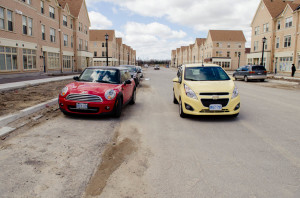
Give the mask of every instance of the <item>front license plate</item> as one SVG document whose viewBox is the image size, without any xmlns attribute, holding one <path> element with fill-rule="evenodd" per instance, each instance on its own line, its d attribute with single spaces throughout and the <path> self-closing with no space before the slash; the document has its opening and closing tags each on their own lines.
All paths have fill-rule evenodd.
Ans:
<svg viewBox="0 0 300 198">
<path fill-rule="evenodd" d="M 209 106 L 209 110 L 212 111 L 218 111 L 222 110 L 222 105 L 220 104 L 212 104 Z"/>
<path fill-rule="evenodd" d="M 76 103 L 76 108 L 79 109 L 88 109 L 88 104 L 82 103 Z"/>
</svg>

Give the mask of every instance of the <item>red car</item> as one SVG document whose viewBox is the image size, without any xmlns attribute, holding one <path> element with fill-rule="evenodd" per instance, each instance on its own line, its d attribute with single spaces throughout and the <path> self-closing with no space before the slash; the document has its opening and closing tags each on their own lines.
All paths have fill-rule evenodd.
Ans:
<svg viewBox="0 0 300 198">
<path fill-rule="evenodd" d="M 130 73 L 127 68 L 117 67 L 90 67 L 85 69 L 79 77 L 74 77 L 75 82 L 71 83 L 64 87 L 59 95 L 59 106 L 61 111 L 65 114 L 111 114 L 115 117 L 121 117 L 122 107 L 128 103 L 134 104 L 136 99 L 136 88 L 134 80 L 131 77 Z"/>
</svg>

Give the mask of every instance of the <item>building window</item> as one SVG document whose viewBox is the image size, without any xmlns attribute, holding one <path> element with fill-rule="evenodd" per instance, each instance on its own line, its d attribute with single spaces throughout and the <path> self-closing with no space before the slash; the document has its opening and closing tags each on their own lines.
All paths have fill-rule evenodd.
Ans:
<svg viewBox="0 0 300 198">
<path fill-rule="evenodd" d="M 287 19 L 286 17 L 285 26 L 287 28 L 288 28 L 292 26 L 293 17 L 288 17 Z"/>
<path fill-rule="evenodd" d="M 216 56 L 218 57 L 222 57 L 222 51 L 216 51 Z"/>
<path fill-rule="evenodd" d="M 97 51 L 94 51 L 94 57 L 97 57 Z"/>
<path fill-rule="evenodd" d="M 70 28 L 73 29 L 73 19 L 70 19 Z"/>
<path fill-rule="evenodd" d="M 105 51 L 102 51 L 102 57 L 105 57 Z"/>
<path fill-rule="evenodd" d="M 263 25 L 263 29 L 264 33 L 269 31 L 269 24 L 267 23 Z"/>
<path fill-rule="evenodd" d="M 289 36 L 285 36 L 284 39 L 284 46 L 285 48 L 290 47 L 291 47 L 291 35 L 287 35 Z"/>
<path fill-rule="evenodd" d="M 68 35 L 65 35 L 64 33 L 64 46 L 68 46 Z"/>
<path fill-rule="evenodd" d="M 280 38 L 278 36 L 276 39 L 276 48 L 279 48 L 280 44 Z"/>
<path fill-rule="evenodd" d="M 265 49 L 266 51 L 268 47 L 268 43 L 266 42 L 265 42 Z"/>
<path fill-rule="evenodd" d="M 27 35 L 27 17 L 26 16 L 22 16 L 22 24 L 23 30 L 23 34 Z"/>
<path fill-rule="evenodd" d="M 54 53 L 48 52 L 48 65 L 50 69 L 52 69 L 59 68 L 60 64 L 59 57 L 59 53 Z"/>
<path fill-rule="evenodd" d="M 17 49 L 15 48 L 0 46 L 0 71 L 11 71 L 16 70 L 18 69 L 17 64 Z"/>
<path fill-rule="evenodd" d="M 218 43 L 217 42 L 216 47 L 220 47 L 221 48 L 222 47 L 222 43 Z"/>
<path fill-rule="evenodd" d="M 85 34 L 88 34 L 88 29 L 86 25 L 85 28 Z"/>
<path fill-rule="evenodd" d="M 241 43 L 237 43 L 238 48 L 241 48 L 242 46 L 242 44 Z"/>
<path fill-rule="evenodd" d="M 27 49 L 23 49 L 23 66 L 24 70 L 32 70 L 36 69 L 36 50 Z"/>
<path fill-rule="evenodd" d="M 56 38 L 56 30 L 52 28 L 50 28 L 50 42 L 53 42 L 54 43 L 56 39 L 55 36 Z"/>
<path fill-rule="evenodd" d="M 73 48 L 73 36 L 71 36 L 71 48 Z"/>
<path fill-rule="evenodd" d="M 105 47 L 105 45 L 106 44 L 102 43 L 102 47 Z"/>
<path fill-rule="evenodd" d="M 259 28 L 260 30 L 259 26 L 257 27 L 255 27 L 255 33 L 253 34 L 258 35 L 259 33 Z"/>
<path fill-rule="evenodd" d="M 31 36 L 33 35 L 33 22 L 32 18 L 29 18 L 28 16 L 28 35 Z"/>
<path fill-rule="evenodd" d="M 230 51 L 227 51 L 227 57 L 230 57 Z"/>
<path fill-rule="evenodd" d="M 227 45 L 227 48 L 230 48 L 231 46 L 229 42 Z"/>
<path fill-rule="evenodd" d="M 63 25 L 67 27 L 67 16 L 63 15 Z"/>
<path fill-rule="evenodd" d="M 23 2 L 29 4 L 30 5 L 31 4 L 31 0 L 22 0 Z"/>
<path fill-rule="evenodd" d="M 279 19 L 277 22 L 277 29 L 280 30 L 281 28 L 281 21 Z"/>
<path fill-rule="evenodd" d="M 7 10 L 7 17 L 8 31 L 13 31 L 13 18 L 12 14 L 13 12 L 9 10 Z"/>
<path fill-rule="evenodd" d="M 88 51 L 88 41 L 85 41 L 85 51 Z"/>
<path fill-rule="evenodd" d="M 82 23 L 79 22 L 79 31 L 82 31 Z"/>
<path fill-rule="evenodd" d="M 42 40 L 46 40 L 45 31 L 45 25 L 41 25 L 42 36 Z"/>
<path fill-rule="evenodd" d="M 70 69 L 72 66 L 72 57 L 70 56 L 63 56 L 63 68 L 66 69 Z"/>
<path fill-rule="evenodd" d="M 97 47 L 97 42 L 94 42 L 94 47 Z"/>
<path fill-rule="evenodd" d="M 81 39 L 79 39 L 79 50 L 82 50 L 83 44 L 83 40 Z"/>
<path fill-rule="evenodd" d="M 5 23 L 4 12 L 4 8 L 0 7 L 0 29 L 5 29 Z"/>
<path fill-rule="evenodd" d="M 44 1 L 42 1 L 40 2 L 41 8 L 41 13 L 44 14 Z"/>
<path fill-rule="evenodd" d="M 49 14 L 50 18 L 56 19 L 55 18 L 55 9 L 51 6 L 49 6 Z"/>
<path fill-rule="evenodd" d="M 258 49 L 258 41 L 254 41 L 254 51 L 257 51 Z"/>
</svg>

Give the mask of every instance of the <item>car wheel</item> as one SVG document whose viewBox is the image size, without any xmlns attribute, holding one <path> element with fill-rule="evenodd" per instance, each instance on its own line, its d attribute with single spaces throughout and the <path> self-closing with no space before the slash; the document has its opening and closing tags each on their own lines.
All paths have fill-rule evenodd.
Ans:
<svg viewBox="0 0 300 198">
<path fill-rule="evenodd" d="M 131 99 L 129 103 L 130 104 L 132 105 L 135 104 L 136 100 L 136 89 L 134 88 Z"/>
<path fill-rule="evenodd" d="M 179 100 L 179 114 L 181 118 L 186 118 L 186 115 L 183 111 L 182 106 L 182 102 L 183 101 Z"/>
<path fill-rule="evenodd" d="M 237 79 L 235 75 L 233 75 L 233 76 L 235 80 L 236 82 L 237 80 Z"/>
<path fill-rule="evenodd" d="M 114 117 L 119 118 L 121 116 L 122 108 L 122 99 L 120 98 L 118 98 L 115 103 L 114 112 Z"/>
<path fill-rule="evenodd" d="M 264 79 L 260 79 L 261 82 L 264 82 L 266 80 Z"/>
<path fill-rule="evenodd" d="M 244 76 L 244 81 L 246 82 L 250 81 L 249 80 L 247 76 Z"/>
<path fill-rule="evenodd" d="M 173 92 L 173 102 L 174 104 L 178 104 L 178 102 L 175 96 L 174 91 Z"/>
</svg>

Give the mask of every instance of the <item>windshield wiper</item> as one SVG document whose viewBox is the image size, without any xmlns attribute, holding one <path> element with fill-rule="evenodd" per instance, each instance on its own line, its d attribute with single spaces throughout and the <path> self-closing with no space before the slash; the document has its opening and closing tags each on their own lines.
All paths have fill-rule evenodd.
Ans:
<svg viewBox="0 0 300 198">
<path fill-rule="evenodd" d="M 200 80 L 190 79 L 186 79 L 185 80 L 194 81 L 198 81 Z"/>
<path fill-rule="evenodd" d="M 106 83 L 113 83 L 109 81 L 98 80 L 95 82 Z"/>
</svg>

